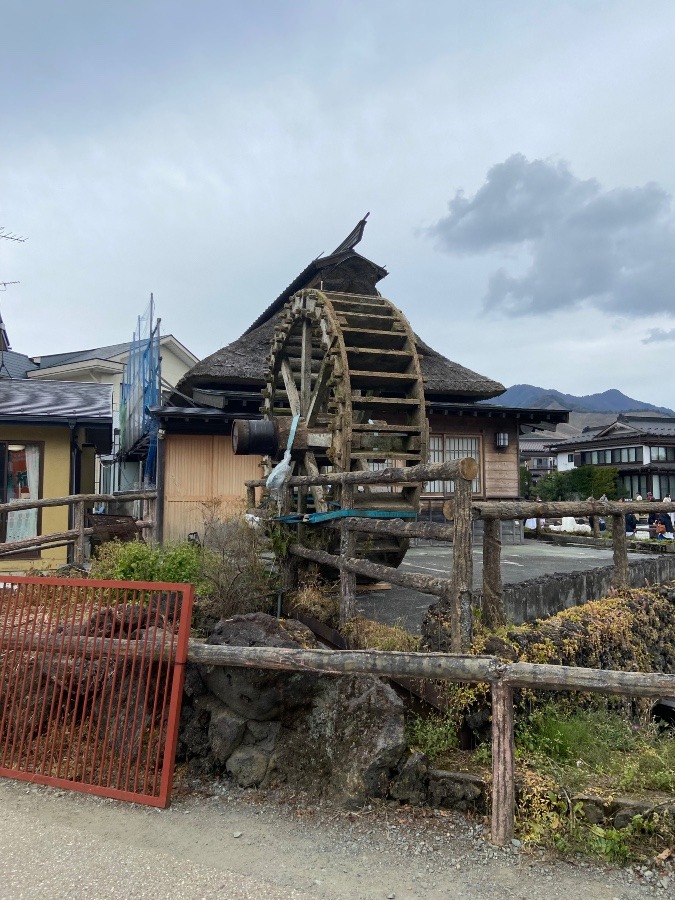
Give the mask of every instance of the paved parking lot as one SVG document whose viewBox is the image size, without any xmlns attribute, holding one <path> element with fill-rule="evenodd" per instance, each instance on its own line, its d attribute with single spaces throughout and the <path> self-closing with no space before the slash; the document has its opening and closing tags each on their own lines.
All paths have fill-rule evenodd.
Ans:
<svg viewBox="0 0 675 900">
<path fill-rule="evenodd" d="M 502 548 L 502 578 L 504 583 L 515 583 L 550 574 L 579 571 L 612 565 L 612 550 L 581 546 L 559 546 L 540 541 L 527 540 L 522 544 L 511 545 L 505 544 Z M 389 624 L 400 624 L 414 633 L 419 633 L 422 620 L 429 606 L 436 601 L 436 597 L 392 585 L 392 589 L 360 594 L 358 600 L 359 609 L 367 617 Z M 416 572 L 437 577 L 449 576 L 452 566 L 452 545 L 426 545 L 410 548 L 401 567 L 401 571 Z M 482 546 L 478 543 L 474 548 L 474 587 L 480 588 L 482 580 Z M 631 558 L 638 558 L 644 554 L 631 554 Z"/>
</svg>

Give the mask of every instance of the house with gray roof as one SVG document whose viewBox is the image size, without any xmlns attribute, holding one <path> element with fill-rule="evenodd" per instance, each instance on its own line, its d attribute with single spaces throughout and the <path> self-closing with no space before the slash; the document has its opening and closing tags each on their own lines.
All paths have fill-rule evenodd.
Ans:
<svg viewBox="0 0 675 900">
<path fill-rule="evenodd" d="M 61 497 L 79 493 L 93 493 L 97 455 L 111 452 L 113 432 L 112 386 L 104 384 L 61 382 L 34 382 L 27 378 L 0 377 L 0 503 Z M 41 509 L 21 509 L 0 514 L 0 544 L 12 544 L 42 535 L 63 533 L 72 525 L 66 505 Z M 66 546 L 24 550 L 20 553 L 0 552 L 0 571 L 19 571 L 38 565 L 42 568 L 58 567 L 67 561 Z"/>
<path fill-rule="evenodd" d="M 628 497 L 635 498 L 638 494 L 645 498 L 649 492 L 657 499 L 675 495 L 675 417 L 644 414 L 639 415 L 627 413 L 618 415 L 614 421 L 602 427 L 586 429 L 578 436 L 561 441 L 549 443 L 551 452 L 557 455 L 558 469 L 563 472 L 582 465 L 612 466 L 618 470 L 619 483 Z"/>
</svg>

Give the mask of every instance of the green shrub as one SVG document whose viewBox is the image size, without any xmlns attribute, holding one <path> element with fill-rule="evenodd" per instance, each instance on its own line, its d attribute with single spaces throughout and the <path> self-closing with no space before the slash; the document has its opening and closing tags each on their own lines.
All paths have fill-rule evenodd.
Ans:
<svg viewBox="0 0 675 900">
<path fill-rule="evenodd" d="M 175 583 L 190 583 L 198 587 L 202 581 L 202 554 L 199 547 L 189 544 L 182 544 L 160 548 L 140 542 L 127 542 L 111 541 L 100 546 L 92 562 L 90 572 L 91 578 L 140 581 L 155 581 Z"/>
<path fill-rule="evenodd" d="M 408 745 L 412 750 L 424 752 L 432 762 L 437 760 L 449 751 L 458 748 L 458 735 L 456 721 L 450 716 L 445 716 L 437 714 L 422 716 L 416 716 L 408 721 L 406 725 L 406 736 Z"/>
</svg>

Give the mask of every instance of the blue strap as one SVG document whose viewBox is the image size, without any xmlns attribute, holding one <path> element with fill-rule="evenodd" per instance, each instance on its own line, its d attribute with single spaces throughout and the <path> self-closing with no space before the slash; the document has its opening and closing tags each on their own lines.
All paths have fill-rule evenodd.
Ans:
<svg viewBox="0 0 675 900">
<path fill-rule="evenodd" d="M 289 453 L 292 449 L 297 428 L 298 423 L 301 415 L 294 415 L 292 421 L 291 427 L 288 438 L 286 449 Z"/>
</svg>

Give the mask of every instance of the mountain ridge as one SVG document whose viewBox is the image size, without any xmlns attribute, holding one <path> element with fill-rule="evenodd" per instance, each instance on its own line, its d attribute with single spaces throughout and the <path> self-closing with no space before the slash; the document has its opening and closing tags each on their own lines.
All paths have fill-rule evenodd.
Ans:
<svg viewBox="0 0 675 900">
<path fill-rule="evenodd" d="M 674 410 L 630 398 L 617 389 L 610 389 L 600 393 L 578 396 L 564 393 L 552 388 L 543 388 L 528 384 L 518 384 L 510 387 L 500 396 L 488 401 L 490 405 L 544 409 L 563 408 L 578 412 L 608 413 L 651 412 L 662 415 L 675 415 Z"/>
</svg>

